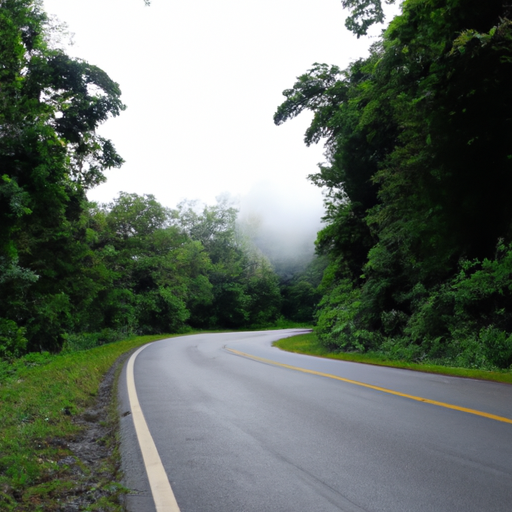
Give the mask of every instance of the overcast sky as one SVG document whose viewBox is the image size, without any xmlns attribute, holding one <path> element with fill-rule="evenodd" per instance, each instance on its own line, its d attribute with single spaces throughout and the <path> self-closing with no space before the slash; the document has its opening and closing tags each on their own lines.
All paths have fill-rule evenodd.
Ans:
<svg viewBox="0 0 512 512">
<path fill-rule="evenodd" d="M 306 148 L 302 139 L 309 119 L 304 115 L 277 128 L 273 123 L 273 114 L 283 99 L 282 91 L 293 86 L 296 77 L 308 70 L 316 61 L 344 66 L 366 54 L 371 38 L 358 39 L 344 28 L 345 13 L 339 0 L 260 0 L 253 2 L 238 0 L 153 0 L 150 7 L 145 7 L 143 0 L 44 0 L 47 13 L 56 14 L 74 36 L 74 46 L 67 52 L 100 67 L 120 84 L 127 110 L 104 125 L 101 132 L 113 141 L 126 163 L 121 169 L 108 171 L 108 181 L 87 194 L 94 201 L 109 202 L 121 191 L 154 194 L 162 204 L 173 208 L 181 199 L 198 199 L 211 205 L 218 195 L 226 192 L 237 198 L 272 190 L 272 202 L 281 197 L 284 203 L 317 217 L 321 214 L 321 192 L 305 179 L 323 159 L 321 146 Z"/>
</svg>

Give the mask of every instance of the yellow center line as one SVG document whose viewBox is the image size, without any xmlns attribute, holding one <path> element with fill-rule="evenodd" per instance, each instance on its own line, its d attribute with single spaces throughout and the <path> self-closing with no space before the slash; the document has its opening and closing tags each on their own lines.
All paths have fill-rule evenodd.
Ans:
<svg viewBox="0 0 512 512">
<path fill-rule="evenodd" d="M 420 397 L 403 393 L 389 389 L 376 386 L 326 373 L 316 371 L 293 366 L 249 354 L 233 349 L 224 347 L 230 352 L 240 356 L 261 362 L 289 369 L 305 373 L 329 378 L 360 386 L 409 399 L 467 413 L 480 416 L 498 421 L 512 424 L 512 419 L 484 412 L 451 404 Z"/>
</svg>

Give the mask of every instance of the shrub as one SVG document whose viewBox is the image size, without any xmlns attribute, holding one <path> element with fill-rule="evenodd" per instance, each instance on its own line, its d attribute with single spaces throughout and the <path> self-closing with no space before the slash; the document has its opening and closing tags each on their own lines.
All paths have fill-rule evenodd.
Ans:
<svg viewBox="0 0 512 512">
<path fill-rule="evenodd" d="M 14 321 L 3 318 L 0 318 L 0 359 L 4 359 L 11 360 L 20 357 L 26 352 L 27 340 L 25 337 L 25 328 L 18 326 Z"/>
</svg>

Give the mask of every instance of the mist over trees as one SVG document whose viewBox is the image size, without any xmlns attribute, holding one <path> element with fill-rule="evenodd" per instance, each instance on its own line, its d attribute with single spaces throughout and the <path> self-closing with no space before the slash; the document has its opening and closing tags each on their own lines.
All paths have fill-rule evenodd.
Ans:
<svg viewBox="0 0 512 512">
<path fill-rule="evenodd" d="M 293 322 L 311 324 L 321 295 L 318 289 L 326 263 L 326 258 L 316 256 L 314 243 L 318 230 L 322 227 L 321 218 L 323 211 L 312 204 L 308 197 L 303 197 L 286 189 L 281 190 L 275 186 L 271 187 L 265 183 L 261 183 L 240 199 L 237 227 L 241 235 L 249 241 L 252 248 L 267 258 L 279 279 L 281 298 L 281 313 L 284 318 Z"/>
<path fill-rule="evenodd" d="M 174 209 L 164 208 L 152 195 L 122 194 L 107 206 L 87 202 L 86 190 L 105 180 L 105 171 L 123 163 L 112 142 L 98 135 L 97 128 L 110 117 L 119 115 L 124 108 L 119 87 L 104 71 L 82 60 L 69 57 L 57 44 L 62 31 L 43 11 L 41 2 L 34 0 L 4 0 L 0 9 L 0 284 L 0 357 L 10 359 L 29 351 L 46 350 L 56 352 L 73 344 L 84 348 L 134 333 L 178 332 L 191 328 L 238 328 L 274 324 L 281 316 L 281 295 L 278 278 L 268 260 L 236 226 L 238 211 L 224 200 L 213 206 L 202 206 L 186 201 Z"/>
<path fill-rule="evenodd" d="M 404 0 L 401 12 L 371 49 L 369 57 L 355 61 L 345 71 L 334 65 L 315 64 L 282 94 L 286 97 L 274 116 L 278 125 L 309 109 L 314 117 L 305 135 L 306 145 L 324 141 L 326 161 L 310 179 L 327 190 L 325 226 L 318 234 L 317 249 L 329 259 L 320 289 L 324 293 L 317 316 L 317 333 L 324 344 L 338 350 L 377 350 L 395 356 L 418 360 L 427 359 L 480 367 L 509 367 L 512 363 L 511 273 L 512 269 L 512 203 L 509 198 L 512 182 L 512 105 L 509 92 L 512 86 L 512 25 L 509 6 L 501 0 Z M 346 0 L 342 3 L 354 9 L 346 24 L 360 37 L 381 15 L 381 1 Z"/>
<path fill-rule="evenodd" d="M 287 282 L 298 272 L 302 272 L 314 257 L 315 249 L 314 243 L 318 230 L 322 227 L 321 218 L 324 210 L 309 199 L 295 192 L 290 192 L 289 188 L 280 188 L 274 184 L 261 182 L 239 199 L 237 223 L 239 231 L 255 245 L 269 260 L 282 282 Z"/>
</svg>

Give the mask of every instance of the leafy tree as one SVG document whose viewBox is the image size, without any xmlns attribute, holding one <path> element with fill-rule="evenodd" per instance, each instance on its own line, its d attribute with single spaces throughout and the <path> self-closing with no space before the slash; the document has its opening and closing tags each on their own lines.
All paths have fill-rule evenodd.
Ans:
<svg viewBox="0 0 512 512">
<path fill-rule="evenodd" d="M 511 241 L 512 209 L 508 196 L 512 183 L 512 158 L 510 154 L 511 108 L 507 93 L 512 84 L 512 35 L 509 8 L 499 0 L 406 0 L 402 6 L 403 14 L 394 19 L 380 41 L 373 45 L 369 58 L 353 63 L 345 72 L 334 66 L 316 64 L 284 94 L 285 100 L 274 115 L 277 125 L 307 109 L 314 113 L 304 141 L 308 144 L 325 140 L 327 161 L 310 179 L 328 189 L 326 227 L 318 235 L 317 248 L 329 256 L 330 262 L 324 283 L 325 297 L 319 319 L 326 337 L 328 332 L 342 334 L 340 344 L 348 347 L 357 340 L 363 350 L 375 344 L 375 333 L 400 340 L 404 335 L 410 342 L 426 347 L 430 344 L 440 353 L 453 340 L 465 316 L 455 308 L 464 290 L 451 284 L 463 261 L 490 261 L 499 238 L 506 244 Z M 359 35 L 381 16 L 380 2 L 357 0 L 344 3 L 354 9 L 349 22 Z M 500 306 L 495 302 L 484 325 L 479 325 L 488 334 L 498 323 Z M 353 302 L 342 309 L 347 313 L 340 316 L 340 305 L 344 300 Z"/>
<path fill-rule="evenodd" d="M 159 204 L 153 196 L 121 193 L 118 199 L 97 213 L 105 217 L 105 230 L 99 234 L 97 249 L 104 252 L 108 267 L 113 272 L 112 288 L 105 290 L 103 300 L 110 306 L 105 309 L 110 317 L 104 319 L 108 327 L 119 328 L 121 322 L 131 317 L 130 328 L 143 332 L 173 332 L 183 329 L 193 307 L 211 300 L 211 286 L 207 277 L 211 263 L 201 244 L 193 241 L 177 227 L 170 225 L 171 211 Z M 120 295 L 124 299 L 118 302 Z"/>
<path fill-rule="evenodd" d="M 191 324 L 200 327 L 214 326 L 218 327 L 239 328 L 255 324 L 262 325 L 275 321 L 279 316 L 281 299 L 277 278 L 266 258 L 256 250 L 237 228 L 237 209 L 230 204 L 228 198 L 222 196 L 214 206 L 204 206 L 202 211 L 196 203 L 183 202 L 174 213 L 174 223 L 186 232 L 191 239 L 201 243 L 213 262 L 208 277 L 212 287 L 213 300 L 209 303 L 198 304 L 192 311 Z"/>
<path fill-rule="evenodd" d="M 346 28 L 356 34 L 358 38 L 363 35 L 366 35 L 369 27 L 376 23 L 382 23 L 384 20 L 384 14 L 381 0 L 342 0 L 342 6 L 351 10 L 351 15 L 347 17 L 345 24 Z M 385 0 L 387 4 L 393 4 L 396 0 Z"/>
<path fill-rule="evenodd" d="M 123 108 L 119 88 L 102 70 L 81 60 L 69 58 L 63 51 L 53 47 L 50 41 L 52 32 L 40 2 L 28 0 L 5 0 L 0 10 L 0 121 L 2 128 L 0 136 L 0 198 L 0 252 L 2 275 L 0 279 L 0 308 L 5 318 L 26 329 L 30 347 L 56 349 L 60 346 L 63 329 L 72 325 L 72 300 L 65 287 L 73 278 L 85 249 L 74 228 L 84 207 L 86 189 L 104 180 L 104 170 L 122 163 L 111 142 L 96 134 L 97 127 L 109 117 L 118 115 Z"/>
<path fill-rule="evenodd" d="M 229 202 L 227 198 L 221 198 L 216 205 L 202 207 L 195 202 L 182 202 L 173 215 L 175 225 L 181 229 L 193 240 L 202 244 L 209 256 L 213 265 L 208 274 L 208 279 L 212 286 L 213 300 L 209 303 L 197 304 L 192 313 L 191 324 L 199 327 L 220 326 L 235 328 L 248 324 L 248 314 L 247 310 L 249 299 L 244 286 L 244 273 L 247 262 L 241 245 L 236 235 L 236 222 L 237 210 Z"/>
<path fill-rule="evenodd" d="M 248 308 L 248 324 L 252 326 L 263 326 L 270 325 L 276 321 L 280 315 L 282 298 L 279 286 L 279 279 L 266 258 L 263 256 L 253 261 L 248 276 L 247 287 L 246 285 L 247 293 L 250 298 Z"/>
<path fill-rule="evenodd" d="M 281 284 L 282 304 L 282 313 L 284 317 L 293 321 L 301 323 L 313 323 L 315 313 L 319 302 L 322 296 L 319 289 L 328 262 L 325 256 L 320 256 L 313 259 L 302 272 L 295 274 L 292 279 Z"/>
<path fill-rule="evenodd" d="M 99 206 L 86 202 L 86 191 L 105 180 L 105 170 L 123 164 L 112 143 L 97 133 L 98 126 L 123 110 L 119 86 L 100 69 L 82 60 L 71 58 L 53 43 L 55 32 L 39 0 L 4 0 L 0 8 L 0 230 L 0 358 L 16 357 L 26 350 L 60 350 L 64 343 L 83 338 L 83 346 L 132 332 L 165 332 L 183 330 L 189 324 L 205 326 L 242 326 L 273 321 L 279 313 L 280 297 L 275 275 L 266 261 L 252 257 L 236 229 L 237 211 L 225 202 L 198 212 L 184 204 L 174 213 L 160 205 L 154 197 L 123 193 L 109 205 Z"/>
</svg>

